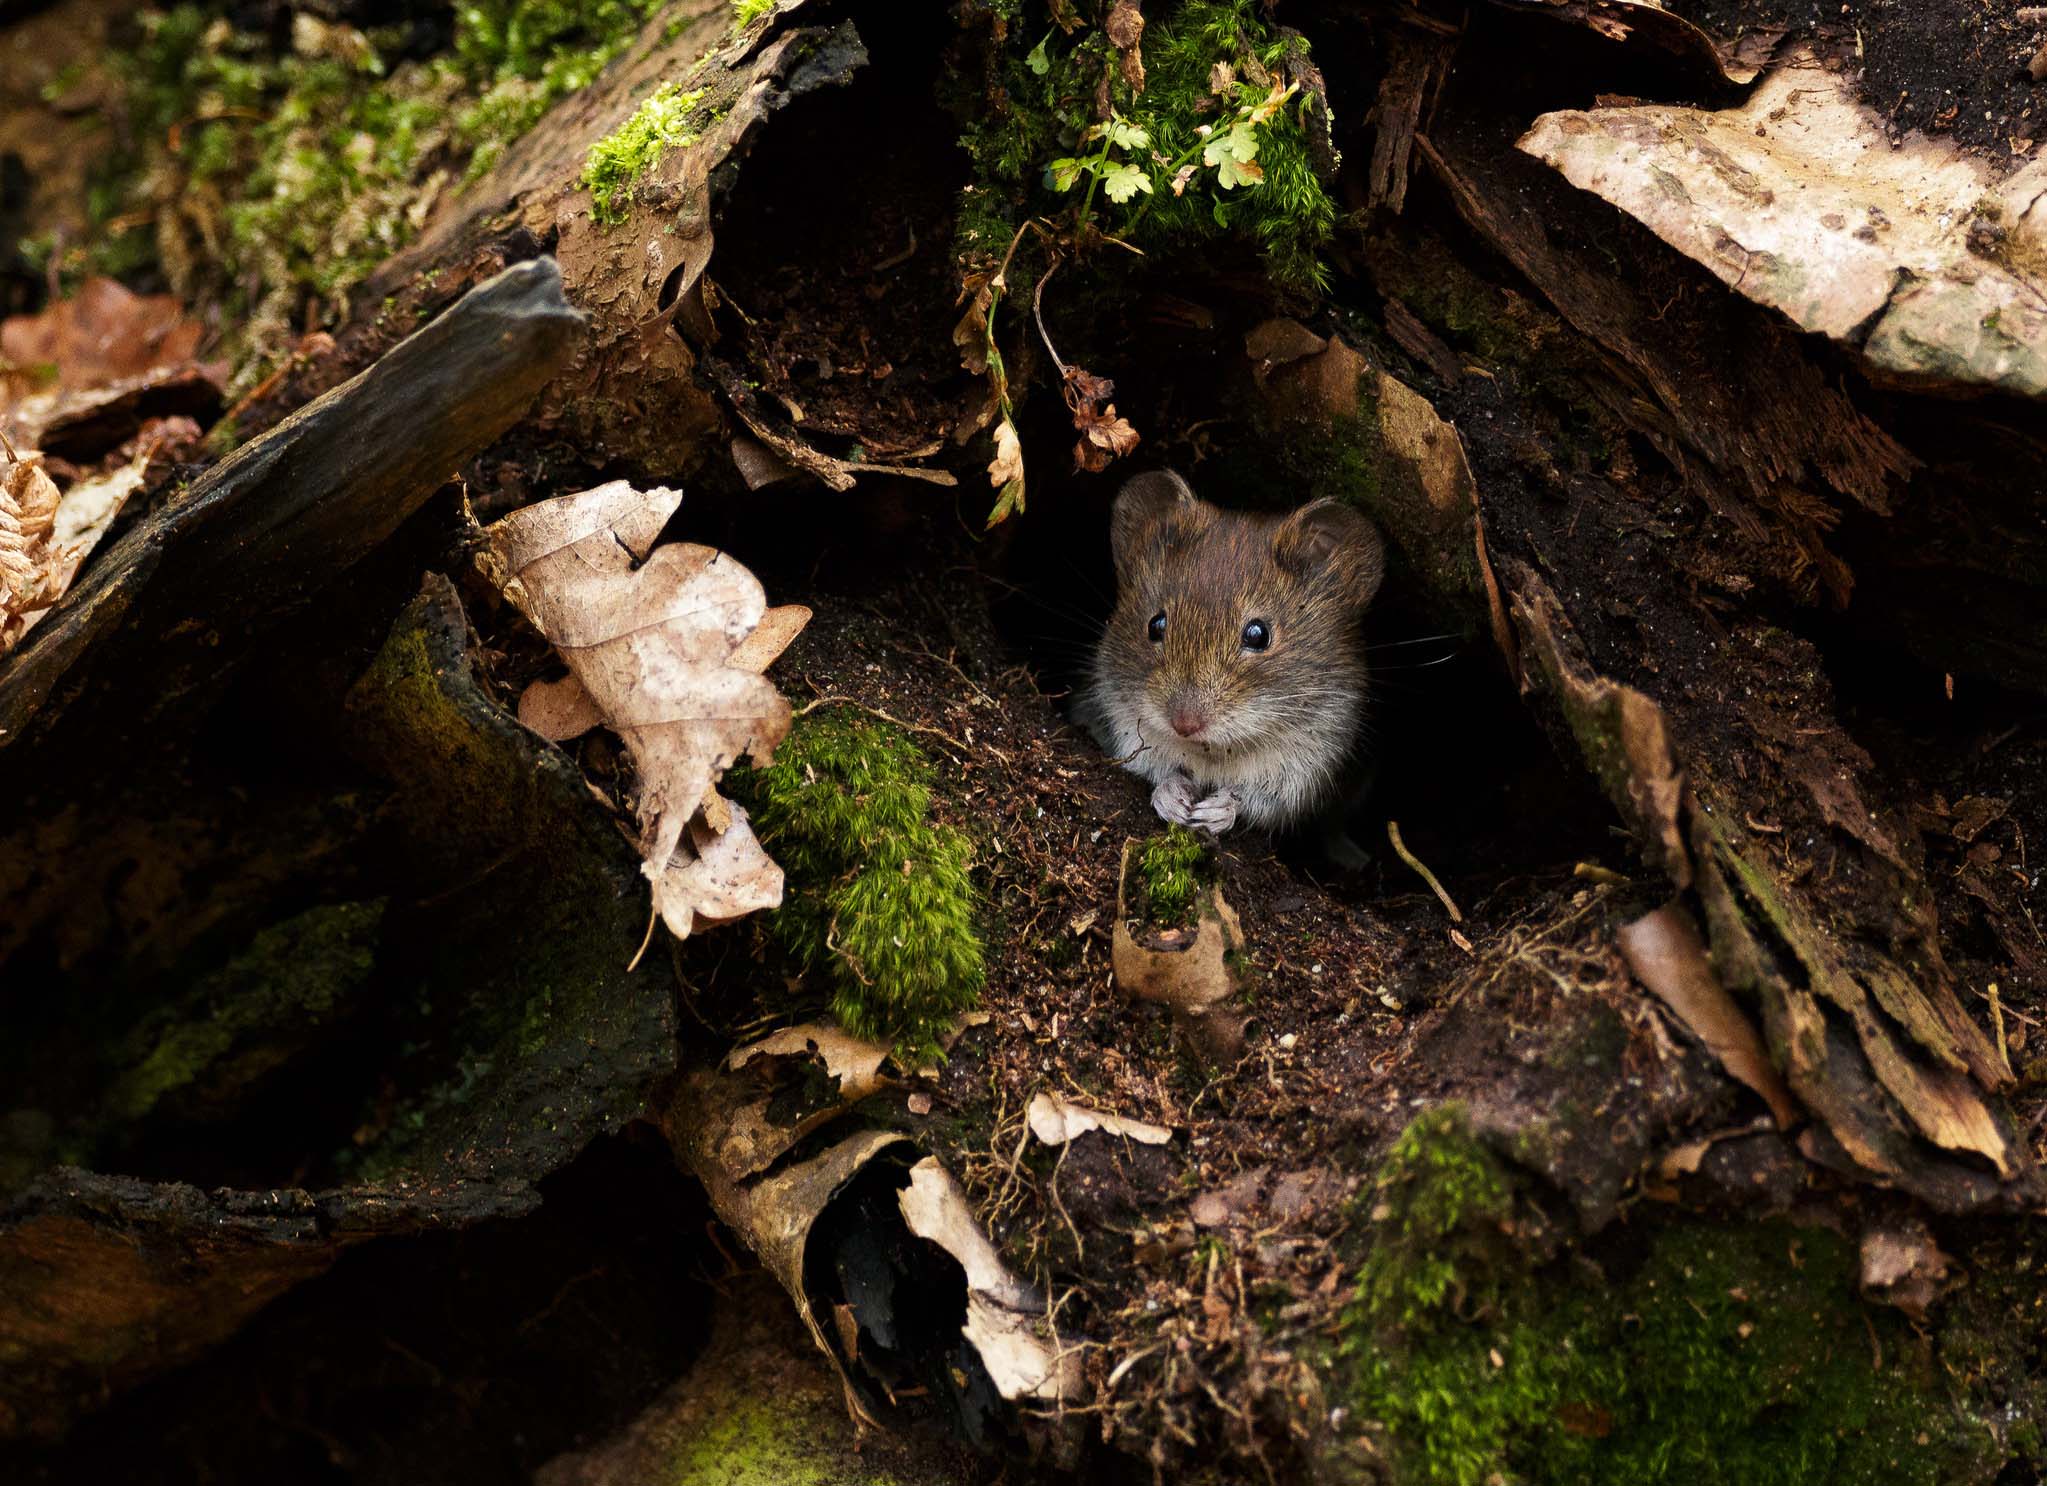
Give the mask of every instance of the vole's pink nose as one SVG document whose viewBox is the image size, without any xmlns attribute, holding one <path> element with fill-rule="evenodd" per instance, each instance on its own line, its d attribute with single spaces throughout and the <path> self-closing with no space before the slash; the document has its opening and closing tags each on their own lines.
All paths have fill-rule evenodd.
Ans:
<svg viewBox="0 0 2047 1486">
<path fill-rule="evenodd" d="M 1198 737 L 1208 726 L 1209 720 L 1205 713 L 1191 700 L 1179 698 L 1172 703 L 1169 713 L 1169 720 L 1172 727 L 1179 736 L 1190 739 Z"/>
</svg>

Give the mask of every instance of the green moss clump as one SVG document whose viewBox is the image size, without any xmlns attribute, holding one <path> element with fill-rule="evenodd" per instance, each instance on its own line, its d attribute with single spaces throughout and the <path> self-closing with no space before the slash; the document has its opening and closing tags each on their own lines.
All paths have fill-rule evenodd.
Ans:
<svg viewBox="0 0 2047 1486">
<path fill-rule="evenodd" d="M 1141 921 L 1160 926 L 1181 926 L 1190 923 L 1196 915 L 1204 889 L 1214 880 L 1213 857 L 1194 832 L 1181 825 L 1169 825 L 1167 829 L 1147 839 L 1138 850 L 1136 883 L 1142 898 L 1136 906 Z"/>
<path fill-rule="evenodd" d="M 698 136 L 688 128 L 689 115 L 703 97 L 702 90 L 684 91 L 673 82 L 664 84 L 648 97 L 622 126 L 591 146 L 580 183 L 592 193 L 592 217 L 608 226 L 622 221 L 634 198 L 634 186 L 669 148 L 691 145 Z"/>
<path fill-rule="evenodd" d="M 1473 1486 L 1497 1479 L 1535 1483 L 1620 1482 L 1693 1486 L 1916 1486 L 1988 1480 L 2001 1456 L 1989 1433 L 1951 1403 L 1927 1351 L 1893 1313 L 1866 1312 L 1857 1297 L 1858 1260 L 1853 1245 L 1834 1232 L 1776 1223 L 1725 1225 L 1697 1221 L 1653 1227 L 1633 1239 L 1604 1283 L 1591 1270 L 1555 1277 L 1515 1246 L 1526 1210 L 1504 1168 L 1472 1137 L 1462 1112 L 1449 1106 L 1422 1115 L 1398 1141 L 1369 1200 L 1374 1232 L 1345 1321 L 1339 1385 L 1362 1424 L 1379 1434 L 1399 1482 Z M 1872 1328 L 1885 1364 L 1872 1368 Z"/>
<path fill-rule="evenodd" d="M 1359 1272 L 1358 1304 L 1367 1318 L 1410 1326 L 1445 1308 L 1455 1311 L 1470 1297 L 1471 1287 L 1488 1284 L 1499 1254 L 1499 1231 L 1511 1215 L 1514 1191 L 1500 1162 L 1471 1135 L 1463 1106 L 1449 1103 L 1418 1116 L 1396 1141 L 1369 1194 L 1378 1228 L 1373 1246 Z"/>
<path fill-rule="evenodd" d="M 743 30 L 775 9 L 778 0 L 732 0 L 733 22 L 735 30 Z"/>
<path fill-rule="evenodd" d="M 938 1056 L 937 1036 L 976 1003 L 985 978 L 983 947 L 975 926 L 978 896 L 971 879 L 972 844 L 964 833 L 933 818 L 929 763 L 915 743 L 895 727 L 836 710 L 804 718 L 781 746 L 772 765 L 727 776 L 751 813 L 759 838 L 785 869 L 792 886 L 788 902 L 768 920 L 772 933 L 804 967 L 827 967 L 834 985 L 833 1012 L 856 1036 L 893 1043 L 903 1056 L 922 1062 Z"/>
<path fill-rule="evenodd" d="M 465 176 L 473 180 L 494 165 L 506 147 L 533 126 L 558 100 L 589 85 L 635 36 L 666 0 L 597 0 L 593 3 L 573 3 L 569 0 L 468 0 L 459 7 L 455 52 L 465 78 L 486 84 L 485 90 L 458 118 L 458 134 L 471 153 Z"/>
</svg>

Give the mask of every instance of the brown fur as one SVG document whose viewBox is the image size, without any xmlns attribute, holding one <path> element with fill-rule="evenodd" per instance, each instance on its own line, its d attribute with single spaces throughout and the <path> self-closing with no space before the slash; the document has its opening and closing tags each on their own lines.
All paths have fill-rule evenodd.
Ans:
<svg viewBox="0 0 2047 1486">
<path fill-rule="evenodd" d="M 1285 516 L 1227 512 L 1198 499 L 1179 476 L 1163 472 L 1133 479 L 1117 497 L 1111 523 L 1119 596 L 1098 650 L 1086 706 L 1101 740 L 1133 770 L 1157 782 L 1178 770 L 1204 788 L 1233 788 L 1242 800 L 1241 818 L 1252 824 L 1288 824 L 1326 805 L 1360 730 L 1367 682 L 1359 619 L 1381 580 L 1383 556 L 1378 534 L 1361 515 L 1332 501 L 1318 501 Z M 1255 618 L 1267 622 L 1272 640 L 1265 652 L 1246 651 L 1241 642 L 1244 625 Z M 1181 739 L 1169 724 L 1176 708 L 1207 723 L 1196 739 Z M 1148 622 L 1161 611 L 1167 615 L 1163 644 L 1148 639 Z"/>
</svg>

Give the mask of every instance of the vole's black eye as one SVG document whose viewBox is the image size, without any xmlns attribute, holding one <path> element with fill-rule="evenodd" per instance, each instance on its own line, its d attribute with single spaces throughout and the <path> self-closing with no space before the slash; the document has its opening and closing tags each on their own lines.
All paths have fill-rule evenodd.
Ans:
<svg viewBox="0 0 2047 1486">
<path fill-rule="evenodd" d="M 1166 632 L 1166 614 L 1161 610 L 1150 619 L 1148 626 L 1148 636 L 1151 642 L 1155 644 L 1162 643 Z"/>
<path fill-rule="evenodd" d="M 1271 643 L 1271 632 L 1267 622 L 1254 618 L 1244 626 L 1241 636 L 1241 643 L 1244 649 L 1252 651 L 1265 651 Z"/>
</svg>

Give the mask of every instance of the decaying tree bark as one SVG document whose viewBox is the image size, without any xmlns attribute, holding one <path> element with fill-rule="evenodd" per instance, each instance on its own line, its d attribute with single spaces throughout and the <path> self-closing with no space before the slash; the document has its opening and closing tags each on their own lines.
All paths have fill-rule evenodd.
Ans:
<svg viewBox="0 0 2047 1486">
<path fill-rule="evenodd" d="M 202 1359 L 251 1314 L 358 1241 L 520 1212 L 602 1130 L 652 1131 L 784 1292 L 863 1425 L 923 1419 L 1011 1460 L 1086 1470 L 1094 1448 L 1217 1478 L 1455 1480 L 1404 1452 L 1399 1381 L 1375 1383 L 1374 1263 L 1394 1248 L 1416 1112 L 1447 1105 L 1513 1196 L 1434 1239 L 1636 1281 L 1666 1234 L 1770 1233 L 1786 1212 L 1861 1260 L 1861 1292 L 1924 1323 L 1913 1357 L 1959 1371 L 1960 1322 L 1928 1323 L 1951 1266 L 1989 1277 L 2042 1199 L 2039 1073 L 2024 1044 L 2047 997 L 2027 827 L 2047 830 L 2047 776 L 1997 757 L 2047 749 L 2047 427 L 2024 369 L 2042 353 L 2041 208 L 2003 176 L 1995 270 L 2017 287 L 1994 363 L 1830 333 L 1720 264 L 1693 263 L 1632 188 L 1563 161 L 1591 129 L 1654 153 L 1635 89 L 1660 88 L 1710 116 L 1794 66 L 1762 29 L 1726 39 L 1658 6 L 1502 2 L 1464 17 L 1333 1 L 1299 6 L 1357 211 L 1335 236 L 1335 287 L 1304 299 L 1195 248 L 1130 267 L 1094 228 L 1036 259 L 1036 296 L 944 248 L 977 163 L 950 147 L 956 110 L 1028 108 L 1000 91 L 1001 6 L 905 16 L 889 5 L 787 0 L 745 31 L 713 0 L 681 0 L 593 85 L 561 104 L 359 290 L 350 322 L 315 340 L 236 412 L 243 446 L 115 543 L 0 672 L 0 757 L 30 778 L 0 819 L 1 962 L 58 989 L 110 986 L 104 1020 L 0 1007 L 66 1053 L 25 1081 L 0 1222 L 0 1337 L 25 1364 L 0 1383 L 0 1434 L 51 1436 L 109 1392 Z M 554 495 L 553 470 L 689 482 L 683 516 L 819 616 L 776 672 L 798 701 L 853 707 L 930 744 L 940 811 L 983 832 L 977 869 L 993 906 L 985 1009 L 923 1074 L 814 1022 L 758 1037 L 788 1007 L 769 933 L 753 922 L 653 953 L 621 806 L 634 782 L 605 744 L 564 752 L 519 726 L 509 699 L 546 652 L 474 570 L 472 530 L 429 498 L 461 478 L 466 516 Z M 1114 962 L 1133 937 L 1125 864 L 1153 823 L 1136 788 L 1071 731 L 1049 697 L 1072 669 L 1002 607 L 1009 593 L 1053 611 L 1106 569 L 1098 554 L 1116 470 L 1066 475 L 1071 387 L 1082 364 L 1116 379 L 1145 453 L 1277 506 L 1325 493 L 1364 506 L 1388 535 L 1406 607 L 1474 652 L 1436 714 L 1406 716 L 1389 666 L 1389 755 L 1372 810 L 1397 854 L 1350 883 L 1233 839 L 1185 925 L 1152 925 L 1147 964 L 1202 953 L 1231 1037 L 1178 1044 Z M 226 989 L 266 928 L 373 901 L 384 925 L 373 967 L 316 966 L 317 995 L 256 1012 Z M 222 1160 L 176 1185 L 185 1153 L 278 1069 L 309 1069 L 331 1158 Z M 2007 1407 L 1951 1478 L 1987 1480 L 2024 1455 L 2047 1379 L 1983 1318 L 2006 1292 L 1983 1289 L 1981 1357 L 1947 1423 Z M 583 160 L 660 83 L 701 93 L 702 129 L 655 160 L 612 221 L 594 212 Z M 164 1018 L 235 1029 L 167 1108 L 124 1100 Z M 673 1399 L 609 1443 L 557 1459 L 545 1479 L 625 1481 L 674 1456 Z M 1033 503 L 983 547 L 956 534 L 985 515 L 983 429 L 1021 429 Z M 1462 1292 L 1506 1389 L 1532 1340 L 1501 1295 Z M 1603 1441 L 1629 1405 L 1570 1392 L 1529 1416 L 1575 1441 Z M 830 216 L 892 192 L 907 244 L 882 258 Z M 1103 80 L 1142 80 L 1140 7 L 1119 3 Z M 239 780 L 277 740 L 322 730 L 304 778 Z M 285 1030 L 314 1000 L 349 1039 L 338 1057 Z M 145 735 L 167 781 L 95 779 Z M 80 1292 L 120 1265 L 96 1331 L 67 1324 Z M 1055 1129 L 1029 1114 L 1044 1089 L 1098 1119 Z M 893 182 L 878 121 L 923 129 Z"/>
</svg>

